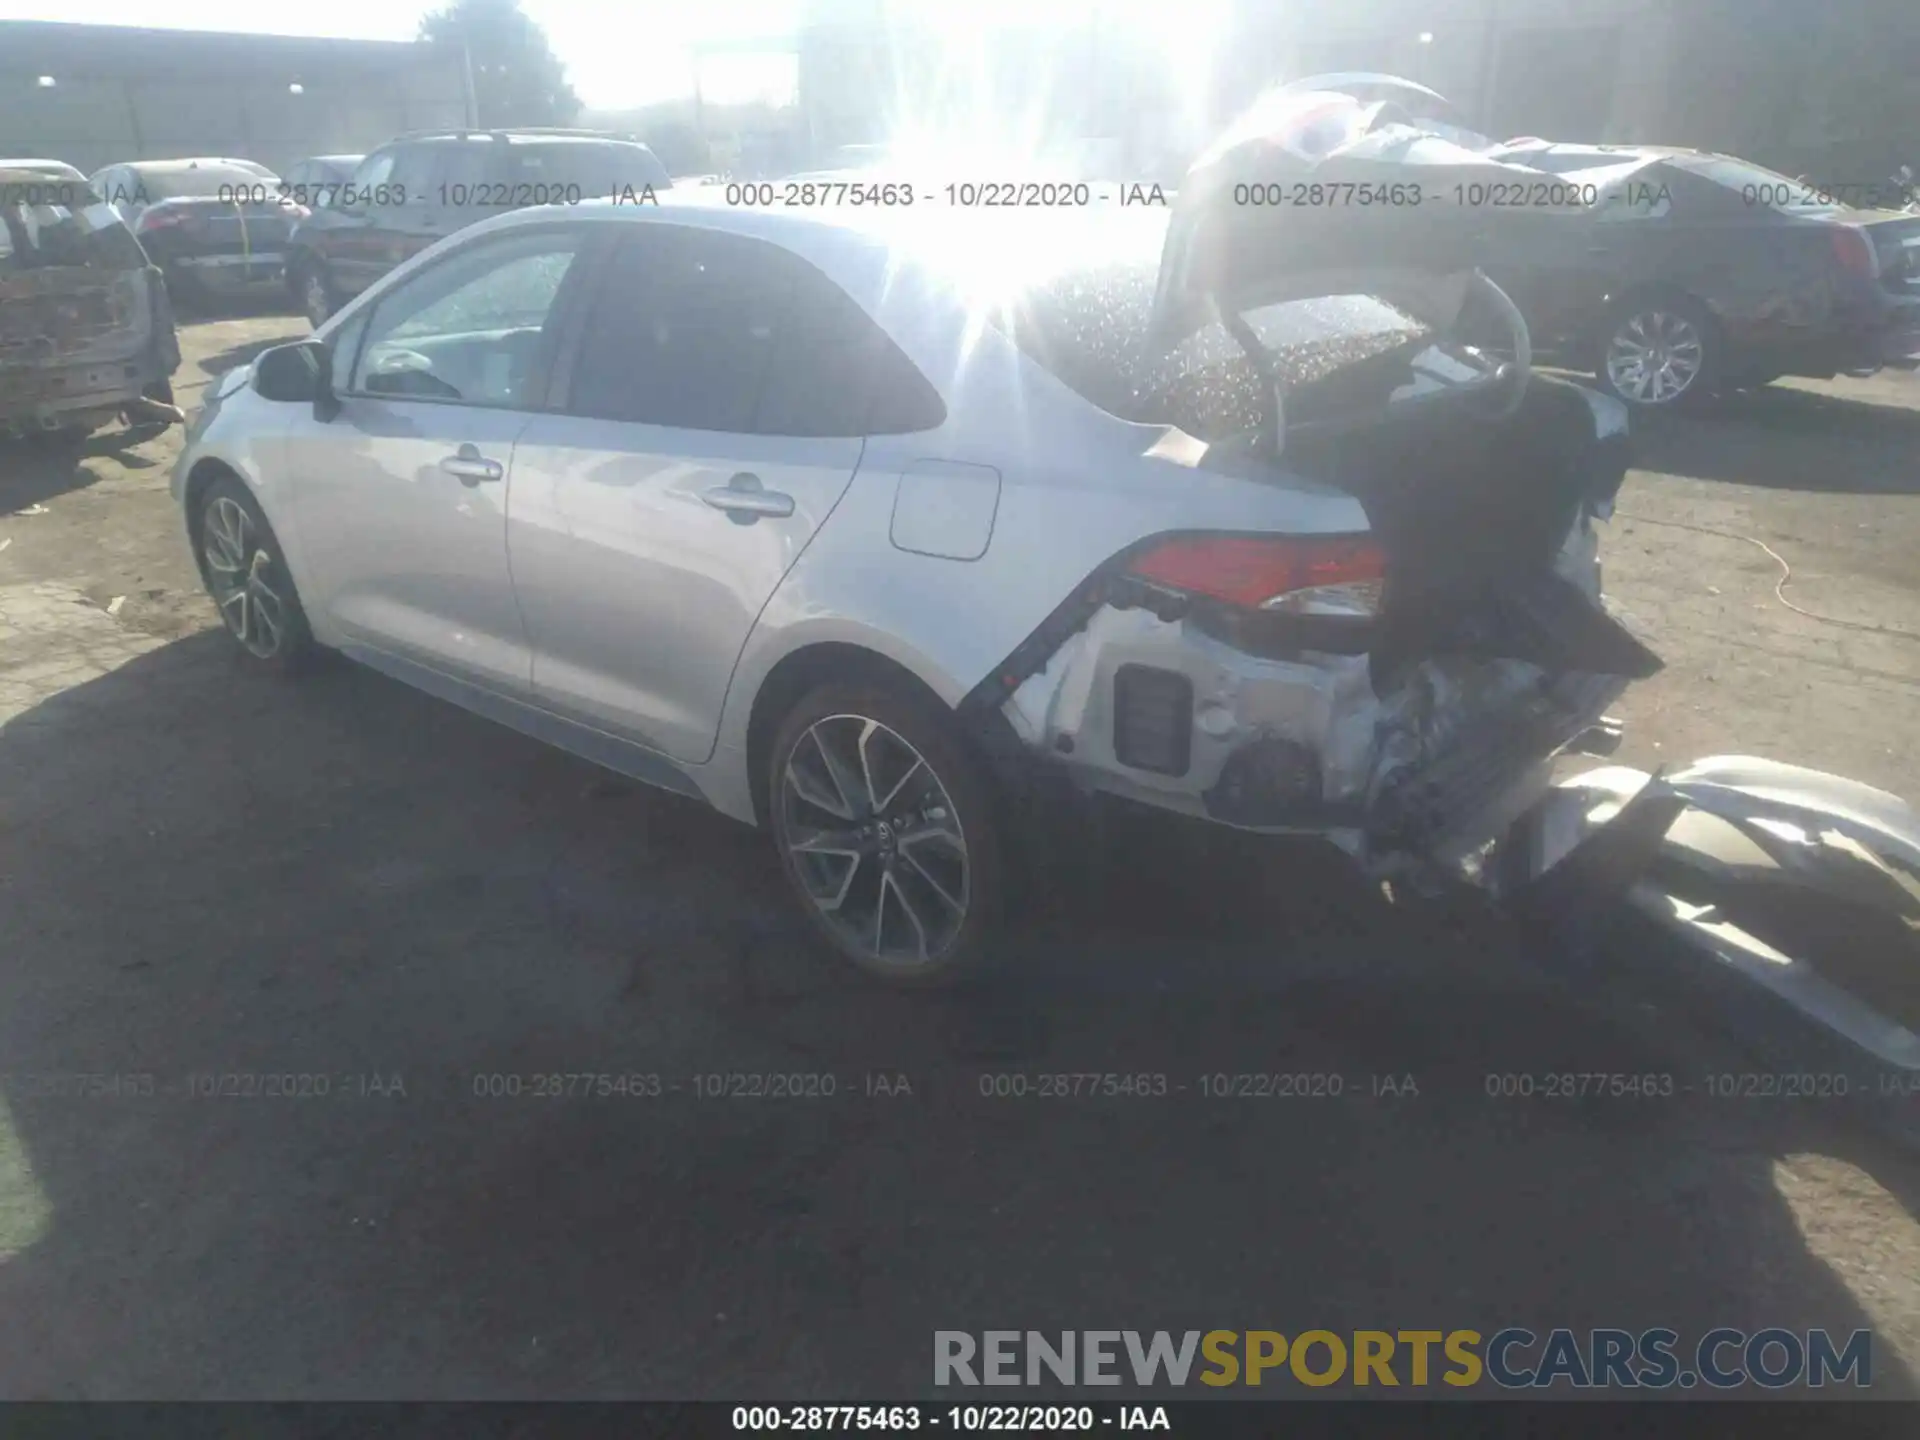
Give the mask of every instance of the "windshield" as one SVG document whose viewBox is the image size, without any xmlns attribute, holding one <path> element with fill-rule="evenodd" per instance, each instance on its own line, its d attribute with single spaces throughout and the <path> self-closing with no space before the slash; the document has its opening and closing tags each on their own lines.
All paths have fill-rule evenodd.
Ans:
<svg viewBox="0 0 1920 1440">
<path fill-rule="evenodd" d="M 86 267 L 115 270 L 145 268 L 146 258 L 138 243 L 110 206 L 98 202 L 76 209 L 61 205 L 10 204 L 0 208 L 0 275 L 50 267 Z"/>
</svg>

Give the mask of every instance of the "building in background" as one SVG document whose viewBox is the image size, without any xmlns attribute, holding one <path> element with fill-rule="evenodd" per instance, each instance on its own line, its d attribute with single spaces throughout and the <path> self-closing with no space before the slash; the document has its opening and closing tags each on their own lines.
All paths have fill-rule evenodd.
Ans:
<svg viewBox="0 0 1920 1440">
<path fill-rule="evenodd" d="M 917 0 L 809 0 L 796 40 L 803 128 L 816 149 L 888 139 L 903 117 L 935 125 L 989 110 L 1039 136 L 1110 137 L 1122 142 L 1132 173 L 1165 168 L 1160 151 L 1188 157 L 1268 86 L 1315 73 L 1355 69 L 1399 73 L 1437 88 L 1493 136 L 1685 144 L 1737 153 L 1784 170 L 1838 182 L 1882 179 L 1903 159 L 1920 165 L 1920 3 L 1911 0 L 1566 0 L 1167 0 L 1084 0 L 1070 22 L 1034 5 L 1031 18 L 956 31 L 952 8 Z"/>
<path fill-rule="evenodd" d="M 464 56 L 422 44 L 164 30 L 41 22 L 0 21 L 0 155 L 59 158 L 89 173 L 113 161 L 209 155 L 244 157 L 280 170 L 308 154 L 363 153 L 404 130 L 465 124 L 471 111 Z"/>
</svg>

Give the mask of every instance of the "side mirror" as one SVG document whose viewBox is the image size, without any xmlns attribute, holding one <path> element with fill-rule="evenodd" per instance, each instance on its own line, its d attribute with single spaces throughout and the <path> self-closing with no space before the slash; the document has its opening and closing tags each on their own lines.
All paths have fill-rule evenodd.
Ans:
<svg viewBox="0 0 1920 1440">
<path fill-rule="evenodd" d="M 324 341 L 310 339 L 264 351 L 254 363 L 253 388 L 265 399 L 286 403 L 311 403 L 316 420 L 327 423 L 339 413 L 340 404 L 331 386 L 332 362 L 331 351 Z"/>
</svg>

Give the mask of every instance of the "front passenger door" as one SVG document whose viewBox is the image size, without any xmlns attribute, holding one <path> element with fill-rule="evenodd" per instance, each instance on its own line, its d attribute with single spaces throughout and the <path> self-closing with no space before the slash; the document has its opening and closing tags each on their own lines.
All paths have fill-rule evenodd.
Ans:
<svg viewBox="0 0 1920 1440">
<path fill-rule="evenodd" d="M 578 224 L 519 229 L 458 248 L 381 297 L 366 319 L 340 332 L 357 353 L 336 358 L 336 374 L 347 374 L 339 413 L 325 423 L 304 412 L 293 419 L 285 442 L 294 535 L 311 576 L 309 602 L 345 643 L 376 665 L 384 658 L 523 698 L 529 686 L 529 653 L 508 567 L 505 529 L 514 442 L 543 396 L 562 297 L 585 239 Z"/>
</svg>

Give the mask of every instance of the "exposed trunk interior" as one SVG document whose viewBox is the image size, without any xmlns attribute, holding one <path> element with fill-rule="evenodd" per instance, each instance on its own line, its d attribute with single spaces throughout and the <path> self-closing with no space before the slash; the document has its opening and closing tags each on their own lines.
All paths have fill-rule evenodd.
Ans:
<svg viewBox="0 0 1920 1440">
<path fill-rule="evenodd" d="M 1359 499 L 1387 552 L 1389 582 L 1383 624 L 1370 653 L 1386 673 L 1407 660 L 1448 653 L 1528 660 L 1550 670 L 1578 670 L 1641 678 L 1658 670 L 1660 662 L 1575 584 L 1556 573 L 1554 562 L 1587 500 L 1610 501 L 1627 469 L 1624 444 L 1596 443 L 1589 404 L 1573 385 L 1536 375 L 1515 414 L 1494 420 L 1467 403 L 1439 403 L 1378 413 L 1366 424 L 1325 424 L 1332 415 L 1352 412 L 1352 396 L 1377 392 L 1382 376 L 1369 373 L 1375 362 L 1364 362 L 1288 395 L 1287 469 L 1336 485 Z M 1378 365 L 1391 368 L 1397 357 L 1381 356 Z"/>
</svg>

